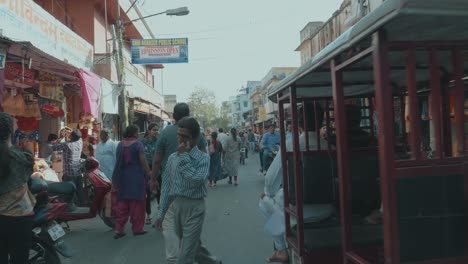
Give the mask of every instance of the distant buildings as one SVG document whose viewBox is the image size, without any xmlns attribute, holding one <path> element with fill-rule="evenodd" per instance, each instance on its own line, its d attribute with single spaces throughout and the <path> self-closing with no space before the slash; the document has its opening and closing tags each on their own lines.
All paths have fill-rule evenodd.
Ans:
<svg viewBox="0 0 468 264">
<path fill-rule="evenodd" d="M 174 107 L 177 103 L 177 96 L 175 95 L 164 95 L 164 110 L 172 115 Z"/>
<path fill-rule="evenodd" d="M 270 69 L 268 73 L 263 77 L 261 81 L 248 81 L 246 85 L 241 88 L 238 95 L 230 97 L 228 102 L 229 108 L 228 118 L 229 118 L 229 127 L 247 127 L 262 126 L 276 122 L 277 105 L 268 100 L 267 97 L 269 89 L 297 68 L 292 67 L 275 67 Z"/>
<path fill-rule="evenodd" d="M 248 81 L 246 86 L 241 88 L 239 94 L 230 98 L 228 102 L 223 103 L 225 115 L 229 120 L 229 127 L 264 127 L 272 123 L 276 123 L 277 119 L 278 106 L 268 99 L 269 92 L 277 83 L 296 70 L 296 67 L 273 67 L 268 72 L 260 81 Z M 296 49 L 300 54 L 301 64 L 304 64 L 311 59 L 330 43 L 354 25 L 358 21 L 367 14 L 382 4 L 385 0 L 344 0 L 338 10 L 326 22 L 315 21 L 307 23 L 304 28 L 300 31 L 300 41 L 299 45 Z"/>
</svg>

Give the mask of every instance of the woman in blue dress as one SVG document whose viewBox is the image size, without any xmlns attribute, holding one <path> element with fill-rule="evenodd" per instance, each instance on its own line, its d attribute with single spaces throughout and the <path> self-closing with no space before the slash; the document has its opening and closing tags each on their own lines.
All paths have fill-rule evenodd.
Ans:
<svg viewBox="0 0 468 264">
<path fill-rule="evenodd" d="M 215 188 L 216 188 L 216 184 L 219 179 L 221 179 L 221 175 L 222 171 L 221 166 L 221 158 L 223 150 L 222 144 L 217 140 L 217 133 L 212 131 L 211 136 L 211 140 L 209 141 L 210 159 L 210 170 L 208 179 L 209 181 L 209 186 Z"/>
</svg>

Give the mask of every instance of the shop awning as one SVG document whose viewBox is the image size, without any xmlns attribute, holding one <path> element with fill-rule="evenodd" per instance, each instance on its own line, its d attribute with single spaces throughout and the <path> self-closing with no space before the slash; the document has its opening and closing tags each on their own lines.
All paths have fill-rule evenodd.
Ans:
<svg viewBox="0 0 468 264">
<path fill-rule="evenodd" d="M 79 79 L 76 75 L 77 68 L 50 55 L 41 50 L 35 46 L 30 42 L 25 42 L 9 41 L 10 46 L 8 52 L 7 60 L 25 59 L 25 63 L 28 63 L 28 69 L 29 67 L 29 60 L 31 63 L 31 68 L 46 72 L 59 77 L 66 81 L 74 82 L 79 83 Z"/>
<path fill-rule="evenodd" d="M 371 45 L 369 38 L 373 33 L 380 29 L 385 29 L 389 41 L 403 41 L 464 40 L 468 39 L 468 1 L 452 0 L 386 0 L 376 9 L 364 17 L 310 60 L 269 90 L 269 99 L 275 102 L 277 101 L 276 95 L 291 86 L 297 87 L 297 96 L 331 97 L 331 79 L 329 62 L 335 57 L 352 47 L 359 46 L 363 49 Z M 358 65 L 362 70 L 344 73 L 344 79 L 351 84 L 345 86 L 345 97 L 374 91 L 373 90 L 372 58 L 369 58 Z M 391 66 L 399 66 L 405 58 L 398 54 L 389 58 Z M 392 80 L 404 81 L 404 68 L 399 71 L 392 71 Z M 427 71 L 419 71 L 417 75 L 423 80 Z"/>
</svg>

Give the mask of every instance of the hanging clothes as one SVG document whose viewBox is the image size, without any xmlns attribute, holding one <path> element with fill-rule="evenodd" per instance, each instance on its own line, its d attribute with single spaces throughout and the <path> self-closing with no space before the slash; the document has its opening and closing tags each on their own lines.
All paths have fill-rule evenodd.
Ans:
<svg viewBox="0 0 468 264">
<path fill-rule="evenodd" d="M 80 68 L 79 74 L 80 80 L 80 84 L 83 96 L 83 107 L 84 111 L 93 115 L 93 117 L 99 117 L 99 109 L 101 93 L 101 78 L 96 74 L 86 70 Z"/>
</svg>

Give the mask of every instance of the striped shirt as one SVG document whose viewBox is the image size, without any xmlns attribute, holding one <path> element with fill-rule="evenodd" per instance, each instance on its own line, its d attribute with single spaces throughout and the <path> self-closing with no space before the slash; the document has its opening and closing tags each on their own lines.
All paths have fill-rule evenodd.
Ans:
<svg viewBox="0 0 468 264">
<path fill-rule="evenodd" d="M 196 146 L 190 152 L 180 154 L 177 152 L 170 155 L 162 176 L 162 184 L 160 214 L 160 219 L 163 219 L 170 205 L 175 198 L 175 197 L 180 196 L 192 199 L 202 199 L 206 197 L 207 191 L 206 182 L 209 174 L 210 158 L 208 154 L 199 150 Z"/>
<path fill-rule="evenodd" d="M 63 166 L 64 176 L 72 177 L 76 177 L 80 175 L 81 169 L 81 165 L 80 161 L 81 155 L 83 148 L 83 143 L 82 138 L 74 142 L 68 142 L 56 144 L 51 148 L 55 151 L 63 151 Z"/>
</svg>

